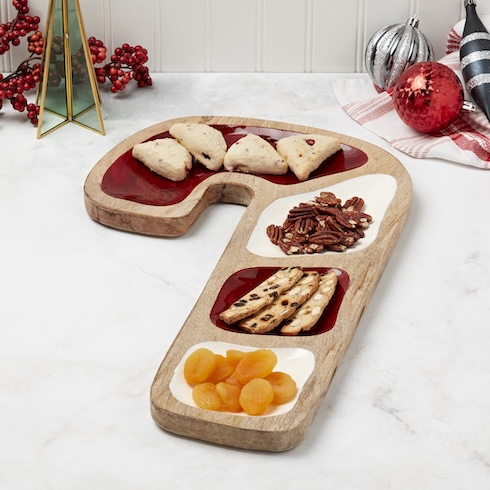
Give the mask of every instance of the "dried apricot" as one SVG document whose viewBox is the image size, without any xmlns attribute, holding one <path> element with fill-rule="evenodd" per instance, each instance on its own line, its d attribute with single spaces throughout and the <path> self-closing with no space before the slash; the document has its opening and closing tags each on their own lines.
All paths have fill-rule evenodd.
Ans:
<svg viewBox="0 0 490 490">
<path fill-rule="evenodd" d="M 211 350 L 204 348 L 200 348 L 189 355 L 184 365 L 184 377 L 189 384 L 194 385 L 205 382 L 210 377 L 216 366 L 216 359 L 215 355 Z"/>
<path fill-rule="evenodd" d="M 238 382 L 244 385 L 255 378 L 264 378 L 272 372 L 277 362 L 277 356 L 271 349 L 259 349 L 254 351 L 246 353 L 237 365 L 234 375 Z"/>
<path fill-rule="evenodd" d="M 239 398 L 241 390 L 242 389 L 238 387 L 225 382 L 221 382 L 216 385 L 216 390 L 222 398 L 225 408 L 233 412 L 241 412 L 242 408 L 239 402 Z"/>
<path fill-rule="evenodd" d="M 201 408 L 211 410 L 218 410 L 223 406 L 223 401 L 214 384 L 209 382 L 205 382 L 197 385 L 193 388 L 192 397 L 196 405 Z"/>
<path fill-rule="evenodd" d="M 236 370 L 232 375 L 225 380 L 226 382 L 227 383 L 237 387 L 241 388 L 243 387 L 243 383 L 242 383 L 237 379 L 236 374 Z"/>
<path fill-rule="evenodd" d="M 264 413 L 272 402 L 274 397 L 274 393 L 271 384 L 266 380 L 262 378 L 254 378 L 245 385 L 241 390 L 239 398 L 239 402 L 244 411 L 249 415 L 260 415 Z"/>
<path fill-rule="evenodd" d="M 297 390 L 296 383 L 290 375 L 286 373 L 277 371 L 278 372 L 273 372 L 268 375 L 264 379 L 270 382 L 274 393 L 274 398 L 272 403 L 276 405 L 280 405 L 286 403 L 290 401 L 295 397 Z"/>
<path fill-rule="evenodd" d="M 216 365 L 213 371 L 210 376 L 207 380 L 211 382 L 216 384 L 220 382 L 225 380 L 232 375 L 235 370 L 235 365 L 225 357 L 219 354 L 215 354 Z"/>
<path fill-rule="evenodd" d="M 241 359 L 243 358 L 246 353 L 247 352 L 231 349 L 226 351 L 226 358 L 236 366 Z"/>
</svg>

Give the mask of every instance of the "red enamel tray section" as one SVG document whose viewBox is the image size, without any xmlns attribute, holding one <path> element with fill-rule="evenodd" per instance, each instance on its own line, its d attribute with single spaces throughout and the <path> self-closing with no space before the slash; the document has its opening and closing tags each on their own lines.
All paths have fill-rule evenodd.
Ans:
<svg viewBox="0 0 490 490">
<path fill-rule="evenodd" d="M 219 318 L 219 314 L 240 298 L 251 290 L 279 269 L 276 267 L 254 267 L 241 270 L 235 273 L 228 278 L 221 289 L 211 310 L 210 317 L 213 324 L 222 329 L 244 334 L 255 335 L 247 332 L 235 325 L 228 325 Z M 336 272 L 338 279 L 336 290 L 332 298 L 327 307 L 314 327 L 309 331 L 300 333 L 299 336 L 307 336 L 320 334 L 329 331 L 334 327 L 342 300 L 349 284 L 349 277 L 346 272 L 338 269 L 326 268 L 304 268 L 305 271 L 310 270 L 315 270 L 321 274 L 328 272 L 332 270 Z M 280 332 L 280 326 L 264 335 L 278 335 L 283 336 Z"/>
<path fill-rule="evenodd" d="M 132 150 L 128 150 L 123 154 L 108 168 L 103 177 L 101 184 L 102 190 L 109 196 L 147 205 L 164 206 L 172 205 L 183 201 L 198 184 L 211 176 L 221 172 L 228 172 L 223 169 L 217 172 L 210 171 L 198 162 L 193 162 L 193 167 L 185 180 L 180 182 L 173 182 L 158 175 L 150 170 L 132 156 Z M 330 157 L 310 176 L 309 180 L 356 168 L 365 164 L 369 158 L 364 152 L 351 146 L 342 143 L 340 151 Z M 228 147 L 248 133 L 255 133 L 268 141 L 275 147 L 276 140 L 299 133 L 291 131 L 253 126 L 211 125 L 222 132 Z M 274 183 L 285 185 L 296 184 L 300 182 L 291 171 L 281 176 L 267 175 L 260 175 L 259 177 Z M 150 140 L 167 137 L 171 137 L 168 131 L 154 136 Z"/>
</svg>

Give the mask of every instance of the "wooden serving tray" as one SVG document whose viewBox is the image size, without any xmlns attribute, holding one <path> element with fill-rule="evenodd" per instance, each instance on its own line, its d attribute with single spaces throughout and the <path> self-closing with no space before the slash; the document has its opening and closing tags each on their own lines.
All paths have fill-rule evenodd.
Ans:
<svg viewBox="0 0 490 490">
<path fill-rule="evenodd" d="M 229 117 L 191 117 L 162 122 L 139 132 L 120 143 L 97 163 L 88 176 L 85 185 L 85 202 L 88 213 L 94 220 L 113 228 L 155 236 L 177 236 L 185 233 L 209 204 L 217 202 L 237 203 L 248 206 L 204 290 L 158 369 L 151 388 L 151 414 L 161 428 L 177 434 L 214 443 L 253 450 L 284 451 L 296 446 L 305 436 L 353 337 L 360 319 L 371 298 L 404 226 L 411 205 L 412 185 L 408 173 L 398 160 L 384 150 L 361 140 L 315 128 L 270 121 Z M 134 144 L 167 134 L 169 127 L 177 121 L 202 122 L 221 128 L 229 143 L 248 132 L 255 132 L 271 140 L 294 133 L 314 133 L 338 136 L 343 150 L 330 159 L 306 182 L 300 182 L 290 175 L 279 179 L 223 171 L 210 174 L 198 168 L 184 183 L 170 184 L 160 177 L 145 171 L 142 165 L 134 162 L 130 154 Z M 230 347 L 247 349 L 268 348 L 275 350 L 283 366 L 298 381 L 298 397 L 287 407 L 257 417 L 205 410 L 196 407 L 189 398 L 189 389 L 182 381 L 182 361 L 189 352 L 201 345 L 208 346 L 217 353 Z M 238 286 L 251 289 L 262 274 L 292 265 L 319 270 L 334 269 L 342 279 L 335 296 L 316 328 L 306 334 L 292 337 L 275 334 L 253 335 L 220 325 L 216 315 L 222 307 L 239 297 Z M 331 252 L 308 255 L 286 255 L 263 239 L 266 225 L 274 218 L 279 225 L 285 218 L 284 211 L 325 190 L 330 190 L 343 200 L 356 196 L 366 199 L 365 211 L 373 216 L 373 221 L 362 244 L 342 253 Z"/>
</svg>

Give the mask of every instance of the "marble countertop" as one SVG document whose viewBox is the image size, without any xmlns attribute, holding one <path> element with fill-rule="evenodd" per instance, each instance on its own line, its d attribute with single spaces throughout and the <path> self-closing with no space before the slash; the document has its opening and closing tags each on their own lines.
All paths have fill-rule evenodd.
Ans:
<svg viewBox="0 0 490 490">
<path fill-rule="evenodd" d="M 490 233 L 487 218 L 490 202 L 490 172 L 444 161 L 416 160 L 390 148 L 388 144 L 352 121 L 340 108 L 332 92 L 332 79 L 366 76 L 347 74 L 155 74 L 152 89 L 131 89 L 116 96 L 103 89 L 105 137 L 70 123 L 39 140 L 27 119 L 6 106 L 0 113 L 0 198 L 2 299 L 0 313 L 0 488 L 12 490 L 98 489 L 223 488 L 337 488 L 343 490 L 465 489 L 482 490 L 490 488 Z M 263 118 L 324 128 L 367 140 L 392 152 L 406 167 L 413 181 L 413 204 L 407 224 L 330 389 L 304 440 L 294 449 L 281 453 L 261 453 L 216 446 L 175 436 L 160 429 L 150 416 L 149 389 L 159 365 L 201 292 L 245 210 L 239 205 L 219 204 L 210 206 L 186 235 L 169 240 L 116 231 L 92 221 L 84 208 L 83 181 L 97 161 L 117 143 L 139 130 L 163 120 L 190 115 L 221 115 Z"/>
</svg>

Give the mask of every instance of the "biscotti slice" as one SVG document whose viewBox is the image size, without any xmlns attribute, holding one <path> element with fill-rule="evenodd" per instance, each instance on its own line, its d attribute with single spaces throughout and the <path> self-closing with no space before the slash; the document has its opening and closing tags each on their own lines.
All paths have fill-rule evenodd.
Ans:
<svg viewBox="0 0 490 490">
<path fill-rule="evenodd" d="M 219 318 L 226 323 L 231 325 L 246 317 L 254 314 L 274 301 L 281 294 L 292 287 L 295 283 L 299 281 L 303 274 L 303 270 L 298 266 L 281 268 L 245 295 L 236 301 L 226 310 L 219 314 Z"/>
<path fill-rule="evenodd" d="M 172 181 L 181 181 L 186 178 L 192 166 L 192 158 L 189 152 L 175 140 L 171 138 L 161 138 L 135 145 L 132 150 L 132 156 L 154 172 Z"/>
<path fill-rule="evenodd" d="M 175 123 L 169 129 L 169 133 L 181 143 L 192 155 L 198 161 L 203 165 L 210 170 L 215 171 L 219 170 L 223 164 L 224 157 L 227 150 L 227 145 L 222 133 L 214 127 L 201 123 Z"/>
<path fill-rule="evenodd" d="M 276 145 L 277 152 L 285 159 L 290 169 L 300 181 L 307 180 L 310 174 L 316 170 L 326 159 L 341 149 L 339 138 L 324 135 L 314 134 L 302 134 L 285 137 L 279 140 Z"/>
<path fill-rule="evenodd" d="M 271 144 L 261 137 L 255 134 L 249 133 L 231 145 L 226 154 L 224 160 L 224 166 L 226 170 L 231 171 L 256 174 L 284 175 L 288 170 L 288 164 L 274 148 Z"/>
<path fill-rule="evenodd" d="M 318 288 L 320 275 L 317 271 L 305 272 L 301 279 L 288 290 L 275 299 L 270 305 L 261 310 L 257 313 L 238 322 L 239 327 L 251 333 L 260 334 L 266 333 L 274 329 L 284 320 L 290 317 Z"/>
<path fill-rule="evenodd" d="M 330 301 L 336 289 L 338 279 L 336 273 L 332 271 L 321 276 L 319 285 L 317 290 L 302 306 L 298 308 L 294 315 L 287 319 L 281 329 L 281 333 L 287 335 L 296 335 L 302 332 L 310 330 L 317 322 Z"/>
</svg>

